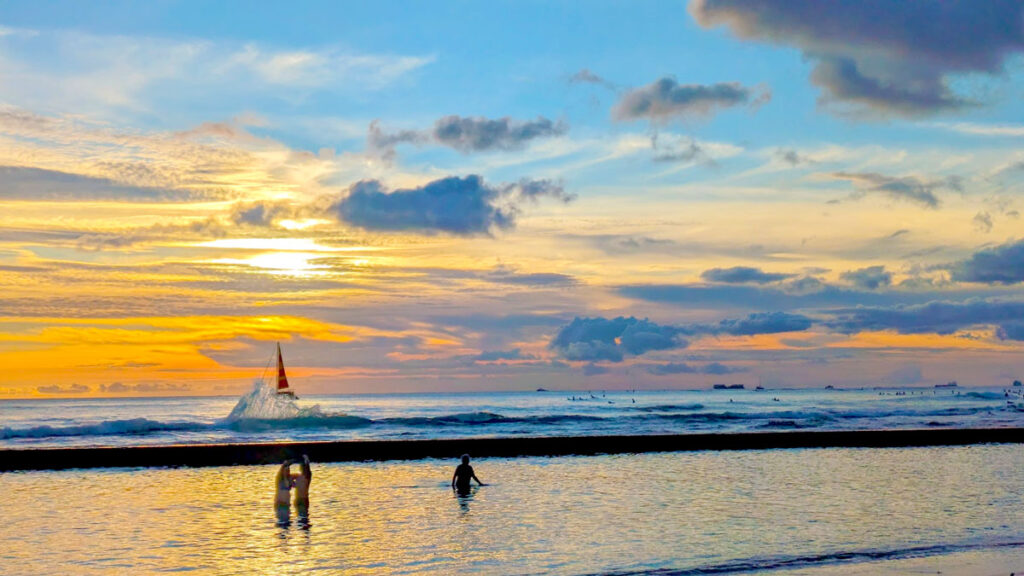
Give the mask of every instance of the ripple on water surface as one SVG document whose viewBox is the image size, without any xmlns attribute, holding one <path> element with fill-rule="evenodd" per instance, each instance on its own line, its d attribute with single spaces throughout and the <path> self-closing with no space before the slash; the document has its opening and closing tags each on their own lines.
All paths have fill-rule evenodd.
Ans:
<svg viewBox="0 0 1024 576">
<path fill-rule="evenodd" d="M 872 553 L 920 548 L 928 555 L 1024 541 L 1024 503 L 1019 489 L 1024 469 L 1024 445 L 949 448 L 877 449 L 831 449 L 685 453 L 556 458 L 486 459 L 472 462 L 482 480 L 493 484 L 457 499 L 448 487 L 454 463 L 432 460 L 404 463 L 314 464 L 311 521 L 276 526 L 270 498 L 275 467 L 37 472 L 0 475 L 0 493 L 5 494 L 5 549 L 0 556 L 0 572 L 7 574 L 46 574 L 58 569 L 77 574 L 197 570 L 202 573 L 266 574 L 317 569 L 363 574 L 434 573 L 533 573 L 584 574 L 765 566 L 770 562 L 806 559 L 824 565 L 867 561 Z"/>
</svg>

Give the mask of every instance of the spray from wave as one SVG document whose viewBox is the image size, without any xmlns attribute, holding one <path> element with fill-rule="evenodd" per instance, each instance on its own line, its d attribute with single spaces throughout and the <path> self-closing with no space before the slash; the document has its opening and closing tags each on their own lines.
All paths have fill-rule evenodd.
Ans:
<svg viewBox="0 0 1024 576">
<path fill-rule="evenodd" d="M 272 387 L 257 379 L 252 390 L 241 397 L 224 422 L 230 428 L 235 430 L 253 432 L 292 428 L 351 428 L 364 426 L 370 424 L 371 420 L 341 413 L 328 413 L 323 411 L 319 404 L 308 407 L 300 407 L 293 396 L 280 394 Z"/>
</svg>

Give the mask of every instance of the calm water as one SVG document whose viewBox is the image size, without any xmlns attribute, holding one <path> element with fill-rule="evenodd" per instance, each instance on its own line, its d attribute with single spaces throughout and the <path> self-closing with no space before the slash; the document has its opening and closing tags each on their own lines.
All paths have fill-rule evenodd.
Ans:
<svg viewBox="0 0 1024 576">
<path fill-rule="evenodd" d="M 186 571 L 216 574 L 275 574 L 314 571 L 354 574 L 627 574 L 669 570 L 684 573 L 883 574 L 876 562 L 930 563 L 930 573 L 952 558 L 995 556 L 1005 565 L 1024 564 L 1024 445 L 899 449 L 824 449 L 554 458 L 486 459 L 473 462 L 480 478 L 493 484 L 460 501 L 447 486 L 454 462 L 315 464 L 310 525 L 276 526 L 270 498 L 274 467 L 112 470 L 0 474 L 4 537 L 0 553 L 0 574 L 93 574 Z"/>
<path fill-rule="evenodd" d="M 1024 404 L 1019 389 L 967 388 L 956 390 L 915 389 L 895 390 L 773 390 L 625 392 L 546 392 L 324 396 L 303 398 L 291 406 L 252 393 L 241 398 L 197 398 L 0 401 L 0 448 L 81 445 L 128 445 L 174 443 L 381 438 L 441 438 L 445 437 L 687 433 L 800 429 L 853 429 L 1024 426 Z M 228 418 L 234 408 L 238 417 Z"/>
</svg>

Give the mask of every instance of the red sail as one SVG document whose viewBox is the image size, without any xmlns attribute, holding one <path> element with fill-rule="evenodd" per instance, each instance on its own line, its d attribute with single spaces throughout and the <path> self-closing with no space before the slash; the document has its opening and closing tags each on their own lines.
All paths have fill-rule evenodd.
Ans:
<svg viewBox="0 0 1024 576">
<path fill-rule="evenodd" d="M 277 387 L 278 392 L 290 391 L 288 382 L 284 367 L 283 360 L 279 343 L 277 344 L 277 368 L 278 370 Z"/>
</svg>

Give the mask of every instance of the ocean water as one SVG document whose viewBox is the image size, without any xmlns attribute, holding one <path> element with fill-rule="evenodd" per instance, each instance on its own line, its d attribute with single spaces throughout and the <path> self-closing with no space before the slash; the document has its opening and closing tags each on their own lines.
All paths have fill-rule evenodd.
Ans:
<svg viewBox="0 0 1024 576">
<path fill-rule="evenodd" d="M 0 401 L 0 448 L 26 447 L 147 445 L 151 444 L 328 440 L 343 439 L 400 439 L 628 434 L 667 434 L 802 429 L 833 430 L 943 427 L 1024 427 L 1024 404 L 1020 388 L 904 389 L 868 390 L 723 390 L 607 392 L 508 392 L 441 394 L 309 396 L 291 403 L 259 387 L 241 397 L 40 400 Z"/>
<path fill-rule="evenodd" d="M 489 484 L 460 499 L 448 486 L 455 462 L 439 461 L 327 464 L 314 463 L 309 518 L 277 523 L 271 501 L 275 466 L 186 469 L 121 469 L 0 474 L 4 543 L 0 550 L 0 573 L 7 575 L 196 573 L 201 574 L 554 574 L 559 575 L 710 574 L 816 575 L 827 574 L 1007 574 L 1024 566 L 1024 445 L 882 449 L 818 449 L 675 453 L 555 458 L 475 459 L 476 475 Z"/>
</svg>

